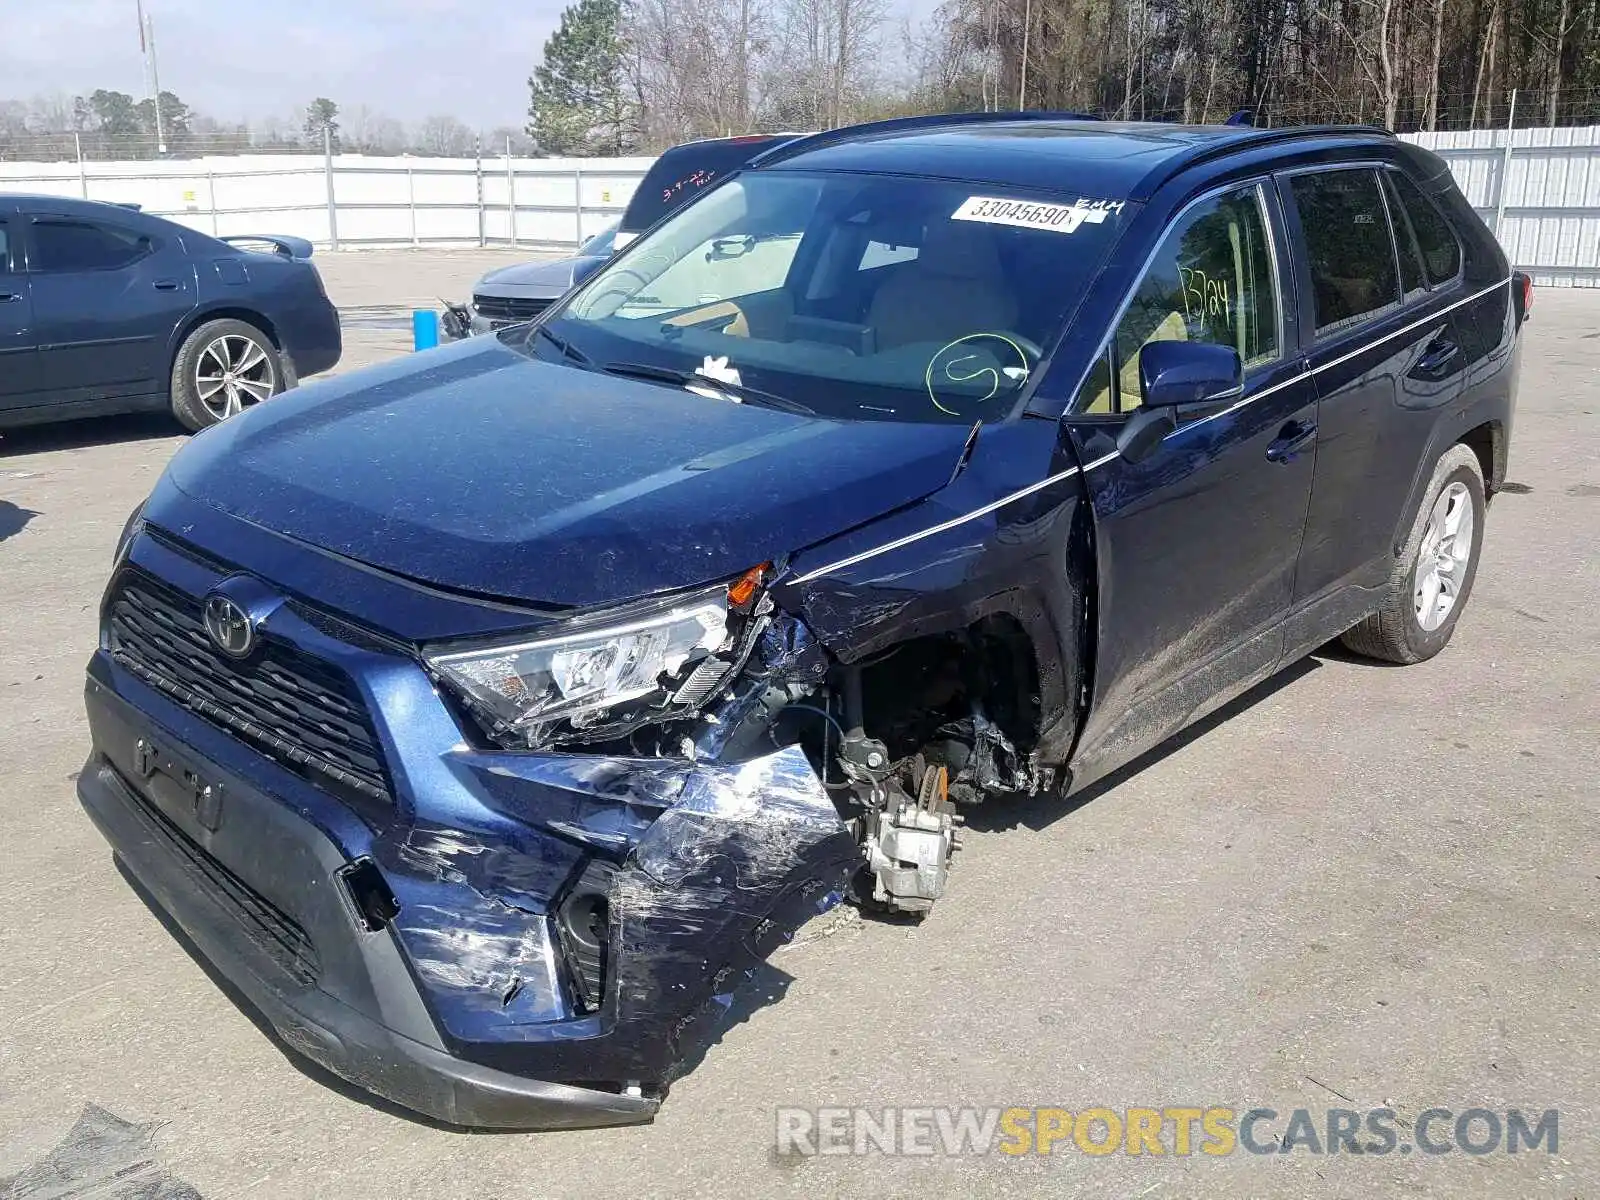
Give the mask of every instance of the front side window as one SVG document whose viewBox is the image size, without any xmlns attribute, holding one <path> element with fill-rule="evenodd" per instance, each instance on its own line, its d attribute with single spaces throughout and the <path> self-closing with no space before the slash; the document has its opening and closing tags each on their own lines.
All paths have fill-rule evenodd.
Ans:
<svg viewBox="0 0 1600 1200">
<path fill-rule="evenodd" d="M 0 217 L 0 273 L 10 272 L 10 241 L 8 228 L 5 220 Z"/>
<path fill-rule="evenodd" d="M 743 390 L 746 403 L 777 398 L 834 419 L 993 422 L 1013 412 L 1044 352 L 1114 241 L 1129 205 L 1102 198 L 1010 196 L 995 188 L 940 180 L 847 173 L 761 170 L 730 179 L 676 213 L 594 276 L 544 327 L 555 339 L 532 336 L 526 352 L 638 376 L 706 375 Z"/>
<path fill-rule="evenodd" d="M 1093 370 L 1078 411 L 1093 413 L 1125 412 L 1140 405 L 1139 362 L 1143 347 L 1155 341 L 1184 340 L 1234 347 L 1247 368 L 1274 360 L 1281 351 L 1278 288 L 1260 187 L 1253 185 L 1201 201 L 1181 216 L 1165 236 L 1118 325 L 1112 343 L 1112 364 Z"/>
<path fill-rule="evenodd" d="M 1461 254 L 1459 241 L 1451 225 L 1411 179 L 1399 171 L 1392 170 L 1385 173 L 1418 245 L 1426 270 L 1428 285 L 1436 287 L 1455 278 L 1461 267 Z"/>
<path fill-rule="evenodd" d="M 1289 181 L 1305 239 L 1317 334 L 1323 335 L 1347 328 L 1401 301 L 1395 250 L 1376 170 L 1368 169 L 1343 169 L 1294 175 Z"/>
<path fill-rule="evenodd" d="M 35 220 L 32 227 L 33 239 L 30 267 L 35 272 L 72 272 L 110 270 L 129 265 L 150 252 L 151 244 L 149 238 L 127 229 L 84 221 L 51 218 Z"/>
</svg>

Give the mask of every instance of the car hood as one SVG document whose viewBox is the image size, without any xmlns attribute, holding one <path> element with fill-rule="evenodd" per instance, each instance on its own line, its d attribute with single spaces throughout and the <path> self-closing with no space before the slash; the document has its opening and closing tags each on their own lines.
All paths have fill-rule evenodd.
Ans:
<svg viewBox="0 0 1600 1200">
<path fill-rule="evenodd" d="M 684 390 L 538 361 L 487 336 L 295 390 L 210 429 L 181 450 L 168 472 L 181 491 L 231 515 L 369 565 L 449 589 L 546 605 L 588 606 L 715 581 L 814 544 L 937 491 L 952 477 L 968 430 L 961 426 L 825 420 L 695 395 Z"/>
<path fill-rule="evenodd" d="M 541 298 L 559 296 L 567 290 L 578 276 L 579 268 L 592 262 L 605 260 L 587 256 L 577 256 L 560 260 L 527 262 L 496 269 L 483 276 L 474 287 L 474 294 L 522 298 Z"/>
</svg>

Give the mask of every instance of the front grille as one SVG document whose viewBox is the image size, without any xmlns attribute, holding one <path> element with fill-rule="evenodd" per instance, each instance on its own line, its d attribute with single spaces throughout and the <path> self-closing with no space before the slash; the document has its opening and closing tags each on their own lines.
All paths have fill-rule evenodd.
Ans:
<svg viewBox="0 0 1600 1200">
<path fill-rule="evenodd" d="M 517 323 L 531 320 L 538 316 L 553 303 L 553 299 L 514 298 L 475 294 L 473 298 L 474 309 L 482 318 L 495 322 Z"/>
<path fill-rule="evenodd" d="M 301 925 L 256 891 L 185 834 L 164 815 L 123 781 L 133 808 L 151 834 L 177 859 L 197 886 L 219 907 L 232 914 L 250 941 L 298 983 L 313 987 L 320 976 L 320 960 L 314 945 Z"/>
<path fill-rule="evenodd" d="M 144 681 L 213 724 L 241 738 L 278 763 L 332 792 L 392 802 L 375 737 L 362 700 L 348 677 L 330 665 L 311 658 L 293 646 L 267 638 L 256 653 L 241 663 L 217 651 L 204 629 L 200 602 L 132 568 L 121 579 L 109 613 L 110 648 L 116 661 Z"/>
</svg>

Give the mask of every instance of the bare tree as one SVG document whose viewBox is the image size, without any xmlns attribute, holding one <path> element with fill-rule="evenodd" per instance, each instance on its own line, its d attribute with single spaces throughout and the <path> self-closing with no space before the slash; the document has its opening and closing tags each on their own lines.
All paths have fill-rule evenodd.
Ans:
<svg viewBox="0 0 1600 1200">
<path fill-rule="evenodd" d="M 437 157 L 463 157 L 474 150 L 475 136 L 472 131 L 453 115 L 434 115 L 426 118 L 416 132 L 416 147 L 425 154 Z"/>
</svg>

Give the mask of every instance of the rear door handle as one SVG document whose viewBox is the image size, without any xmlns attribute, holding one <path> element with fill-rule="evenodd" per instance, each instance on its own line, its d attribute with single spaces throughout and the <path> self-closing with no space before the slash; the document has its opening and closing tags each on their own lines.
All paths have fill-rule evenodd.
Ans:
<svg viewBox="0 0 1600 1200">
<path fill-rule="evenodd" d="M 1266 456 L 1269 461 L 1277 463 L 1288 462 L 1315 440 L 1317 426 L 1313 423 L 1296 421 L 1290 421 L 1280 431 L 1279 436 L 1267 447 Z"/>
<path fill-rule="evenodd" d="M 163 291 L 175 291 L 179 289 L 180 285 L 178 280 L 174 279 L 159 279 L 154 282 L 153 286 L 156 290 Z"/>
<path fill-rule="evenodd" d="M 20 302 L 23 298 L 22 293 L 0 292 L 0 303 L 9 302 Z"/>
<path fill-rule="evenodd" d="M 1417 361 L 1415 369 L 1423 374 L 1432 374 L 1441 373 L 1460 352 L 1459 346 L 1444 335 L 1440 335 L 1426 346 L 1422 355 Z"/>
</svg>

